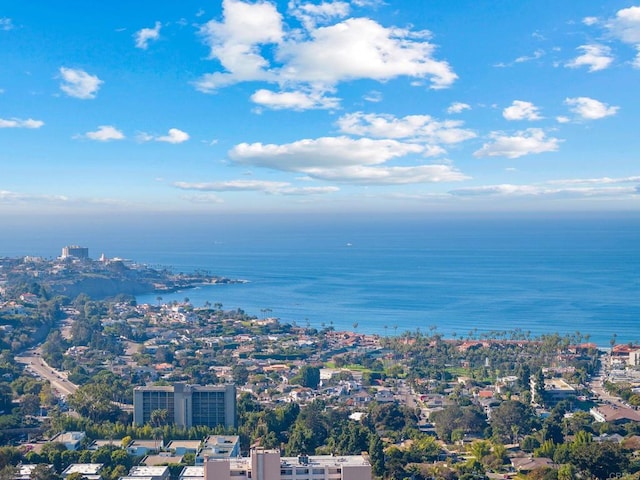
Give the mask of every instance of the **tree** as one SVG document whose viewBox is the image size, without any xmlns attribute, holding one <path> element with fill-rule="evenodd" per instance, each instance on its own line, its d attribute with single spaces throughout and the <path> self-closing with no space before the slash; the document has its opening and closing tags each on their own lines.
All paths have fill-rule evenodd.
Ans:
<svg viewBox="0 0 640 480">
<path fill-rule="evenodd" d="M 372 473 L 377 476 L 382 476 L 384 472 L 385 466 L 385 462 L 383 446 L 382 442 L 380 438 L 377 434 L 373 433 L 370 438 L 369 447 L 369 453 L 371 461 Z"/>
<path fill-rule="evenodd" d="M 592 442 L 574 445 L 570 457 L 570 461 L 579 471 L 583 472 L 589 476 L 599 478 L 610 478 L 614 475 L 624 473 L 629 465 L 629 459 L 626 453 L 619 444 L 612 442 Z"/>
<path fill-rule="evenodd" d="M 512 429 L 512 425 L 517 425 L 519 434 L 522 435 L 527 435 L 537 426 L 537 418 L 532 408 L 518 401 L 512 400 L 508 400 L 501 403 L 499 406 L 492 410 L 490 423 L 495 433 L 503 439 L 513 441 L 514 430 Z"/>
<path fill-rule="evenodd" d="M 295 378 L 290 381 L 293 383 L 298 383 L 304 387 L 315 389 L 317 388 L 320 382 L 320 371 L 318 367 L 316 367 L 305 365 L 300 370 L 298 374 Z"/>
<path fill-rule="evenodd" d="M 150 423 L 156 427 L 160 427 L 166 424 L 168 419 L 168 411 L 165 409 L 156 409 L 151 412 L 150 417 Z"/>
</svg>

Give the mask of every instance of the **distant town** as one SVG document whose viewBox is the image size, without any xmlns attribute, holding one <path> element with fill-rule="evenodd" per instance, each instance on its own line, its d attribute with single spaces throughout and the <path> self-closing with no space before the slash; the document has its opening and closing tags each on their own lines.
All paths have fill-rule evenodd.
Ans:
<svg viewBox="0 0 640 480">
<path fill-rule="evenodd" d="M 351 331 L 336 331 L 332 322 L 313 329 L 306 321 L 283 323 L 266 309 L 260 318 L 215 302 L 196 307 L 189 300 L 162 302 L 162 292 L 184 290 L 201 284 L 239 282 L 205 272 L 183 274 L 104 256 L 92 261 L 87 247 L 65 246 L 59 258 L 0 258 L 0 471 L 1 479 L 180 480 L 319 480 L 531 478 L 535 479 L 640 478 L 640 345 L 616 343 L 614 335 L 607 350 L 597 348 L 586 331 L 563 336 L 553 333 L 535 337 L 519 329 L 444 338 L 435 327 L 412 332 L 394 327 L 383 335 L 359 334 L 357 322 Z M 158 292 L 156 303 L 138 305 L 134 295 Z"/>
</svg>

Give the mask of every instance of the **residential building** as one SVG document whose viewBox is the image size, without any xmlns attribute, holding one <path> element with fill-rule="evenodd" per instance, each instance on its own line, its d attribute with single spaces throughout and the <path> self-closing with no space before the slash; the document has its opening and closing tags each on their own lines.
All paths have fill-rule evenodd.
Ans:
<svg viewBox="0 0 640 480">
<path fill-rule="evenodd" d="M 195 465 L 204 465 L 205 458 L 214 459 L 221 459 L 239 457 L 240 455 L 240 440 L 239 436 L 216 435 L 210 435 L 205 440 L 202 446 L 198 451 L 195 458 Z"/>
<path fill-rule="evenodd" d="M 151 422 L 153 411 L 162 410 L 166 411 L 167 421 L 181 427 L 204 426 L 213 427 L 221 425 L 234 428 L 237 424 L 236 415 L 236 389 L 234 384 L 214 385 L 201 386 L 182 383 L 176 383 L 170 386 L 155 386 L 135 387 L 134 392 L 134 424 L 141 425 Z"/>
<path fill-rule="evenodd" d="M 225 459 L 208 459 L 204 464 L 204 480 L 318 480 L 372 480 L 371 464 L 366 456 L 312 456 L 302 455 L 298 457 L 280 457 L 279 450 L 271 450 L 253 449 L 249 457 Z"/>
<path fill-rule="evenodd" d="M 61 475 L 63 479 L 66 479 L 70 474 L 75 473 L 80 473 L 84 479 L 91 480 L 101 480 L 101 475 L 100 473 L 103 468 L 103 464 L 97 463 L 76 463 L 70 465 L 65 469 L 63 471 Z"/>
<path fill-rule="evenodd" d="M 141 479 L 164 480 L 168 480 L 170 477 L 170 471 L 168 466 L 133 466 L 129 472 L 129 477 Z"/>
<path fill-rule="evenodd" d="M 63 432 L 58 434 L 51 439 L 51 442 L 58 442 L 64 444 L 67 450 L 79 450 L 82 442 L 86 437 L 86 432 Z"/>
</svg>

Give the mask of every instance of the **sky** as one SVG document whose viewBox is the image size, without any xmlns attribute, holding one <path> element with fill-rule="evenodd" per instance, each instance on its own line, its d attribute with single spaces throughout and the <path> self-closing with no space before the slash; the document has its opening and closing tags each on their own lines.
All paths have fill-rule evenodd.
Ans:
<svg viewBox="0 0 640 480">
<path fill-rule="evenodd" d="M 0 2 L 0 215 L 73 214 L 286 212 L 611 211 L 640 211 L 640 3 L 615 0 L 458 0 L 224 1 L 114 0 L 108 2 L 11 0 Z"/>
</svg>

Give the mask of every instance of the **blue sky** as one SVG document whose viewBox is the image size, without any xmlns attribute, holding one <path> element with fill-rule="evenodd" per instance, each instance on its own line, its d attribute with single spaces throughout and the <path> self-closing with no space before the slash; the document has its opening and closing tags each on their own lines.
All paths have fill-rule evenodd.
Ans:
<svg viewBox="0 0 640 480">
<path fill-rule="evenodd" d="M 38 0 L 1 2 L 0 15 L 0 214 L 174 212 L 376 212 L 530 210 L 637 210 L 640 206 L 640 93 L 640 4 L 624 1 L 475 0 L 213 1 L 169 1 L 53 2 Z"/>
</svg>

